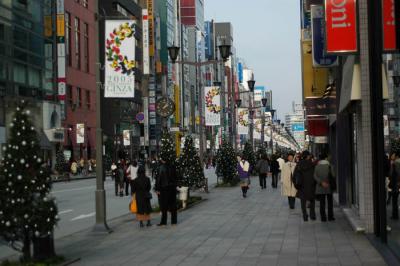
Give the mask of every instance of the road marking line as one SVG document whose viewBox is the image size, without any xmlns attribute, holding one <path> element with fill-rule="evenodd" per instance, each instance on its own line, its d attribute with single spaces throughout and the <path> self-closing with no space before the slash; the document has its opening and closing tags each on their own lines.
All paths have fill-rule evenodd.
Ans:
<svg viewBox="0 0 400 266">
<path fill-rule="evenodd" d="M 88 187 L 84 187 L 69 189 L 54 191 L 52 191 L 53 194 L 58 193 L 67 192 L 74 191 L 85 190 L 90 189 L 94 189 L 97 187 L 95 186 L 86 186 Z M 113 185 L 114 184 L 106 184 L 105 187 L 109 187 Z"/>
<path fill-rule="evenodd" d="M 92 213 L 80 215 L 70 220 L 70 221 L 74 221 L 83 219 L 87 218 L 92 217 L 95 215 L 95 212 L 92 212 Z"/>
<path fill-rule="evenodd" d="M 66 209 L 68 210 L 61 211 L 58 213 L 59 215 L 72 212 L 74 211 L 71 209 Z"/>
</svg>

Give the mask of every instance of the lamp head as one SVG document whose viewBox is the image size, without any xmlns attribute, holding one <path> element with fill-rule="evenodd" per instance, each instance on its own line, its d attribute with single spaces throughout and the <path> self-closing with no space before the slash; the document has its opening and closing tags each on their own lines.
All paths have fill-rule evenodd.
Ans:
<svg viewBox="0 0 400 266">
<path fill-rule="evenodd" d="M 239 108 L 241 106 L 242 100 L 241 99 L 237 99 L 236 102 L 236 106 Z"/>
<path fill-rule="evenodd" d="M 219 47 L 220 54 L 222 59 L 225 61 L 228 59 L 231 54 L 231 45 L 225 44 L 223 44 L 217 47 Z"/>
<path fill-rule="evenodd" d="M 170 47 L 168 47 L 168 51 L 170 58 L 173 63 L 175 63 L 179 54 L 180 47 L 174 45 Z"/>
<path fill-rule="evenodd" d="M 249 80 L 247 81 L 248 85 L 250 91 L 253 92 L 254 91 L 255 81 L 256 80 L 251 79 L 253 80 Z"/>
<path fill-rule="evenodd" d="M 268 100 L 267 98 L 263 98 L 261 99 L 263 107 L 266 107 Z"/>
</svg>

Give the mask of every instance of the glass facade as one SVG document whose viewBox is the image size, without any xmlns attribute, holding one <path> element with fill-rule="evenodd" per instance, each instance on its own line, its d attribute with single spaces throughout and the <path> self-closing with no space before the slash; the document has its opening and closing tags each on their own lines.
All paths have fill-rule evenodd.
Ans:
<svg viewBox="0 0 400 266">
<path fill-rule="evenodd" d="M 12 1 L 4 0 L 0 0 L 0 83 L 5 90 L 7 95 L 36 96 L 43 96 L 47 94 L 53 94 L 53 61 L 52 18 L 52 1 L 48 0 L 18 0 Z"/>
</svg>

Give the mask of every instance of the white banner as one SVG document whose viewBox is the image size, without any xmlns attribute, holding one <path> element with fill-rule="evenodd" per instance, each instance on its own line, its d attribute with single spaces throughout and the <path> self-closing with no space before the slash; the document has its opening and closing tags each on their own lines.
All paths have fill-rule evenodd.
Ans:
<svg viewBox="0 0 400 266">
<path fill-rule="evenodd" d="M 134 93 L 135 82 L 134 69 L 136 64 L 135 59 L 135 40 L 134 33 L 135 21 L 131 20 L 107 20 L 105 23 L 105 40 L 106 38 L 105 51 L 105 97 L 114 98 L 134 98 Z"/>
<path fill-rule="evenodd" d="M 149 28 L 148 11 L 147 9 L 143 9 L 142 12 L 142 22 L 143 42 L 143 74 L 148 75 L 146 74 L 150 74 L 150 68 L 149 49 Z"/>
<path fill-rule="evenodd" d="M 205 104 L 205 122 L 206 126 L 216 126 L 220 125 L 221 117 L 220 118 L 222 108 L 221 106 L 220 91 L 220 87 L 205 87 L 204 90 L 205 96 L 204 100 Z"/>
<path fill-rule="evenodd" d="M 125 146 L 129 146 L 130 144 L 130 130 L 123 130 L 123 145 Z"/>
<path fill-rule="evenodd" d="M 262 119 L 258 118 L 255 118 L 254 121 L 253 134 L 253 138 L 256 139 L 260 139 L 261 141 L 262 124 Z"/>
<path fill-rule="evenodd" d="M 76 127 L 76 140 L 77 144 L 80 144 L 85 142 L 85 125 L 83 124 L 77 124 Z"/>
<path fill-rule="evenodd" d="M 238 108 L 238 112 L 237 116 L 238 116 L 237 122 L 238 126 L 238 134 L 244 135 L 248 135 L 249 131 L 249 113 L 247 108 Z"/>
</svg>

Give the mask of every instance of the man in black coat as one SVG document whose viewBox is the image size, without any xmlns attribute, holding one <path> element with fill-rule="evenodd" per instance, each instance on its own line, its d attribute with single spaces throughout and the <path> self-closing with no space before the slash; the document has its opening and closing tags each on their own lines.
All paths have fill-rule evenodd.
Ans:
<svg viewBox="0 0 400 266">
<path fill-rule="evenodd" d="M 314 164 L 311 160 L 312 157 L 309 151 L 303 151 L 301 158 L 303 158 L 299 162 L 296 167 L 293 175 L 294 181 L 295 186 L 298 191 L 297 194 L 301 201 L 301 205 L 303 216 L 304 221 L 308 221 L 307 207 L 306 204 L 308 200 L 310 203 L 310 216 L 311 220 L 316 220 L 315 207 L 315 197 L 316 183 L 314 179 Z"/>
<path fill-rule="evenodd" d="M 177 184 L 176 171 L 175 166 L 168 163 L 162 158 L 160 158 L 160 163 L 156 177 L 155 190 L 159 198 L 159 202 L 162 215 L 160 224 L 157 226 L 165 226 L 167 223 L 167 219 L 168 211 L 172 212 L 171 213 L 171 224 L 176 226 L 177 222 L 177 203 L 176 198 L 177 188 L 176 190 Z"/>
</svg>

